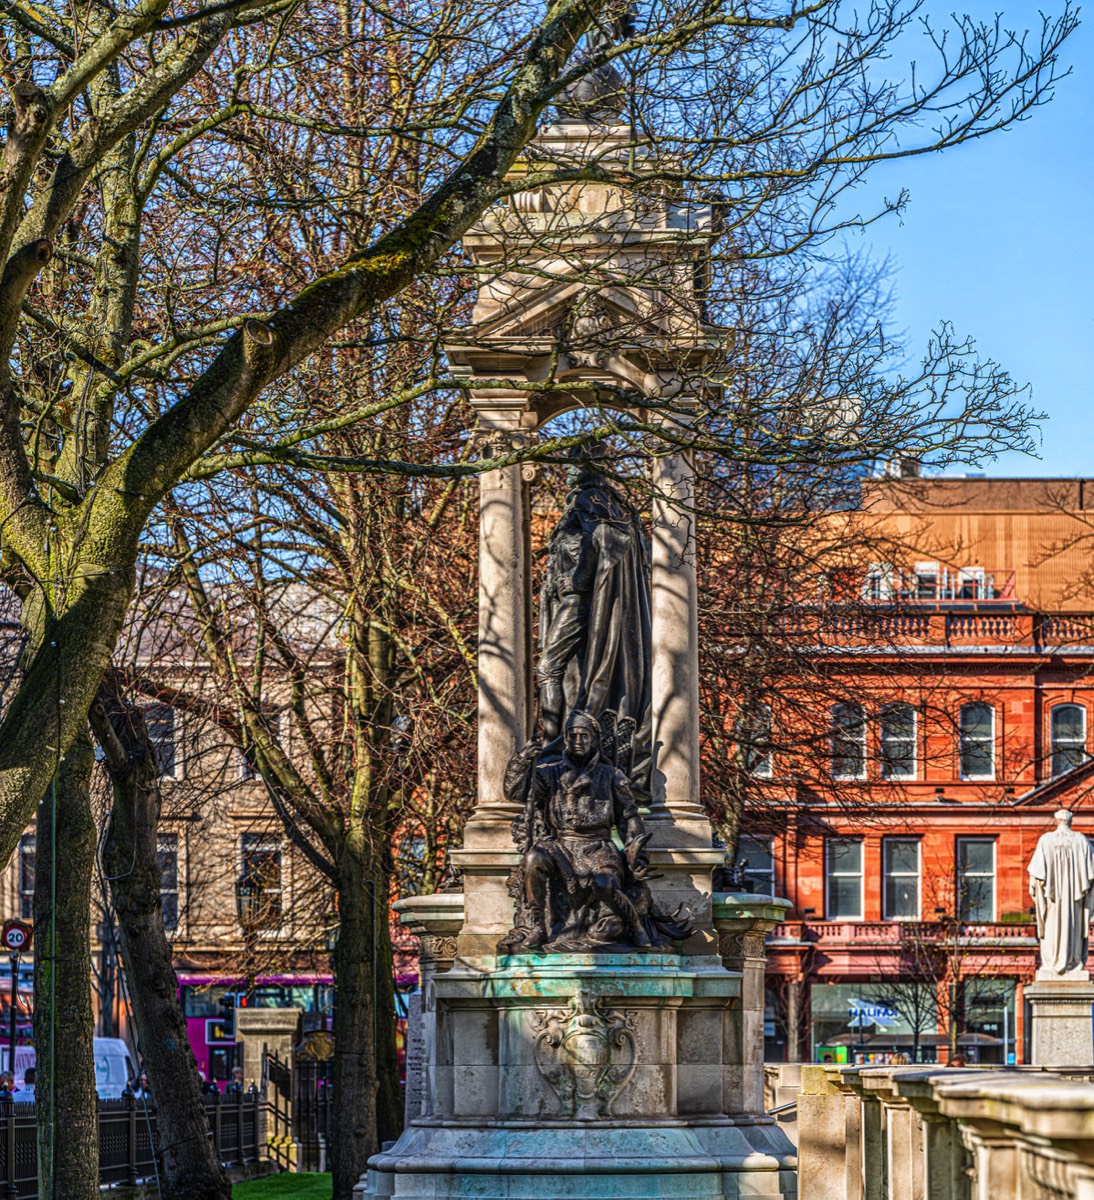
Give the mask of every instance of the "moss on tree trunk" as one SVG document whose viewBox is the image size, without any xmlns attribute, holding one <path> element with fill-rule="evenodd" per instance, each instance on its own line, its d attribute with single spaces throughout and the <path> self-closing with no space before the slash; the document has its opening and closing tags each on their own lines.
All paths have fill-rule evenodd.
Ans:
<svg viewBox="0 0 1094 1200">
<path fill-rule="evenodd" d="M 34 903 L 36 1092 L 39 1195 L 43 1200 L 97 1200 L 99 1194 L 97 1104 L 93 1050 L 94 1025 L 90 981 L 90 898 L 96 846 L 96 827 L 90 808 L 89 783 L 94 760 L 90 742 L 85 735 L 78 737 L 65 756 L 38 811 Z"/>
<path fill-rule="evenodd" d="M 104 749 L 114 785 L 114 805 L 104 850 L 104 864 L 111 883 L 127 981 L 145 1070 L 157 1110 L 158 1150 L 161 1156 L 165 1198 L 169 1200 L 230 1200 L 231 1187 L 210 1139 L 198 1070 L 178 996 L 178 984 L 162 919 L 157 840 L 160 805 L 159 777 L 153 749 L 140 709 L 125 702 L 113 689 L 105 687 L 92 711 L 92 723 Z"/>
</svg>

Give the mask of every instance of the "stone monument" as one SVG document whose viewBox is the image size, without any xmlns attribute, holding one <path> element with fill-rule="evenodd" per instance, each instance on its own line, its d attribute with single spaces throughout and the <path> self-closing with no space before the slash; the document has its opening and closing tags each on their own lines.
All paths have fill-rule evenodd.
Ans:
<svg viewBox="0 0 1094 1200">
<path fill-rule="evenodd" d="M 1041 962 L 1034 982 L 1023 990 L 1031 1005 L 1032 1031 L 1032 1060 L 1034 1064 L 1053 1067 L 1094 1064 L 1094 988 L 1087 967 L 1090 923 L 1094 914 L 1094 851 L 1087 837 L 1072 829 L 1072 813 L 1062 809 L 1055 813 L 1056 827 L 1040 837 L 1029 866 L 1030 893 L 1035 905 Z"/>
<path fill-rule="evenodd" d="M 478 800 L 455 859 L 464 890 L 399 901 L 400 918 L 421 938 L 422 1026 L 407 1129 L 394 1147 L 374 1157 L 355 1194 L 379 1200 L 687 1197 L 694 1200 L 796 1196 L 794 1150 L 780 1127 L 763 1113 L 764 941 L 789 904 L 757 895 L 712 892 L 711 871 L 724 860 L 699 799 L 697 604 L 690 458 L 668 439 L 651 453 L 652 523 L 648 534 L 625 498 L 596 472 L 596 451 L 574 462 L 573 489 L 551 542 L 538 656 L 533 656 L 530 534 L 532 469 L 507 461 L 480 476 Z M 465 237 L 464 248 L 484 278 L 466 337 L 446 347 L 450 363 L 465 380 L 484 457 L 510 458 L 553 416 L 591 403 L 627 404 L 647 422 L 685 423 L 701 398 L 686 392 L 697 366 L 714 361 L 726 334 L 703 321 L 695 269 L 715 231 L 711 208 L 670 196 L 638 206 L 609 177 L 634 165 L 631 131 L 617 122 L 613 80 L 606 76 L 566 97 L 560 121 L 541 132 L 515 177 L 545 161 L 570 165 L 597 158 L 596 182 L 553 184 L 515 194 L 512 207 L 494 209 Z"/>
</svg>

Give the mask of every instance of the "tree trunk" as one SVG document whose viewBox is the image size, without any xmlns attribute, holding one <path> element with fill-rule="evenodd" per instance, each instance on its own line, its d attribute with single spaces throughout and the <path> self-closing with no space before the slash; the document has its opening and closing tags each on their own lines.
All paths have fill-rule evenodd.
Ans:
<svg viewBox="0 0 1094 1200">
<path fill-rule="evenodd" d="M 405 1111 L 404 1091 L 401 1085 L 396 1043 L 394 965 L 390 931 L 390 876 L 385 872 L 376 872 L 376 913 L 375 953 L 377 962 L 378 994 L 378 1030 L 376 1039 L 378 1062 L 377 1137 L 379 1145 L 398 1138 L 403 1131 Z"/>
<path fill-rule="evenodd" d="M 141 1054 L 158 1115 L 158 1148 L 162 1157 L 165 1196 L 170 1200 L 229 1200 L 231 1187 L 210 1139 L 196 1060 L 190 1047 L 169 945 L 163 928 L 157 844 L 160 798 L 158 769 L 141 712 L 106 687 L 92 710 L 92 725 L 103 746 L 114 783 L 114 806 L 104 851 L 104 864 L 111 881 L 127 985 L 132 1001 Z"/>
<path fill-rule="evenodd" d="M 346 842 L 339 866 L 338 895 L 340 924 L 334 956 L 335 1007 L 334 1107 L 330 1149 L 334 1200 L 348 1200 L 366 1168 L 367 1160 L 383 1142 L 397 1137 L 402 1127 L 402 1100 L 395 1049 L 393 968 L 388 919 L 388 881 L 376 864 L 363 830 Z"/>
<path fill-rule="evenodd" d="M 53 783 L 37 811 L 34 906 L 36 1091 L 39 1195 L 44 1200 L 99 1200 L 97 1105 L 93 1051 L 94 1028 L 90 981 L 90 899 L 96 847 L 96 827 L 90 808 L 89 783 L 94 761 L 90 742 L 85 734 L 76 739 L 61 762 Z"/>
</svg>

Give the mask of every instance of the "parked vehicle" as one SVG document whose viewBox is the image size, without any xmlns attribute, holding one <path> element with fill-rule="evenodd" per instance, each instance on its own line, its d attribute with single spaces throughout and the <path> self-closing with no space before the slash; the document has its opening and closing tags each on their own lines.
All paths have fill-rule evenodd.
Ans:
<svg viewBox="0 0 1094 1200">
<path fill-rule="evenodd" d="M 96 1089 L 99 1099 L 118 1099 L 122 1096 L 128 1083 L 134 1078 L 135 1072 L 127 1043 L 123 1039 L 95 1037 L 93 1041 L 93 1052 L 95 1068 Z M 15 1080 L 16 1090 L 16 1100 L 20 1099 L 20 1092 L 25 1090 L 25 1074 L 27 1069 L 36 1066 L 36 1049 L 32 1046 L 16 1046 L 16 1064 Z"/>
</svg>

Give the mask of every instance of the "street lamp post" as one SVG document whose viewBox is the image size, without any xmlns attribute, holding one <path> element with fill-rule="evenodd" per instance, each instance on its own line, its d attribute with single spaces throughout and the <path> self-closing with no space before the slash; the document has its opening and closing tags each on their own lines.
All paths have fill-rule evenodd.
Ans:
<svg viewBox="0 0 1094 1200">
<path fill-rule="evenodd" d="M 236 893 L 237 917 L 243 932 L 248 968 L 248 1005 L 253 1001 L 254 981 L 253 949 L 255 940 L 262 917 L 262 884 L 253 871 L 245 869 L 237 881 L 235 889 Z"/>
</svg>

